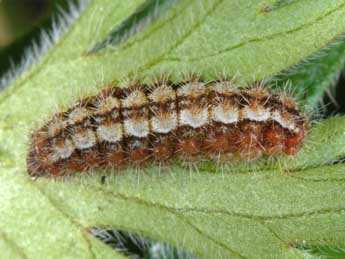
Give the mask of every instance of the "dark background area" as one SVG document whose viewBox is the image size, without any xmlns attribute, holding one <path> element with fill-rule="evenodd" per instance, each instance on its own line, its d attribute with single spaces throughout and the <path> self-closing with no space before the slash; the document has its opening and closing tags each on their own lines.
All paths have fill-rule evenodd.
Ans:
<svg viewBox="0 0 345 259">
<path fill-rule="evenodd" d="M 34 41 L 38 42 L 42 30 L 49 30 L 61 11 L 62 10 L 67 10 L 69 4 L 76 4 L 78 0 L 0 0 L 0 77 L 12 67 L 19 63 L 26 48 L 30 46 Z M 326 94 L 323 101 L 323 110 L 328 116 L 341 113 L 345 114 L 345 74 L 343 73 L 337 82 L 336 86 L 330 89 L 328 96 Z M 331 93 L 332 98 L 328 97 Z"/>
<path fill-rule="evenodd" d="M 334 98 L 335 98 L 336 104 L 330 100 L 329 96 L 325 96 L 324 100 L 324 104 L 328 106 L 326 107 L 327 115 L 341 114 L 345 114 L 345 75 L 344 71 L 343 71 L 335 87 L 331 93 Z"/>
<path fill-rule="evenodd" d="M 32 42 L 38 42 L 42 30 L 50 29 L 54 20 L 58 17 L 62 10 L 68 9 L 68 5 L 77 2 L 76 0 L 0 0 L 0 77 L 12 66 L 19 63 L 23 54 L 24 50 L 32 44 Z"/>
</svg>

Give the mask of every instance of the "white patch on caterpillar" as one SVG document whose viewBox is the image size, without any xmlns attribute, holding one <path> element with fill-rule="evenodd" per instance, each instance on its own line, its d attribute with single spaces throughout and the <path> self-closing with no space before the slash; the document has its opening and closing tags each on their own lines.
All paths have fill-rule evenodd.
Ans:
<svg viewBox="0 0 345 259">
<path fill-rule="evenodd" d="M 190 126 L 194 128 L 198 128 L 202 126 L 207 124 L 209 120 L 209 112 L 207 106 L 206 108 L 186 109 L 181 110 L 179 116 L 179 125 L 186 125 Z"/>
<path fill-rule="evenodd" d="M 89 148 L 95 145 L 96 143 L 96 137 L 94 131 L 90 129 L 88 129 L 75 133 L 72 137 L 72 139 L 76 148 L 80 150 Z"/>
<path fill-rule="evenodd" d="M 142 118 L 138 119 L 128 119 L 124 120 L 124 129 L 127 136 L 129 136 L 140 137 L 140 138 L 148 136 L 150 132 L 148 119 Z"/>
<path fill-rule="evenodd" d="M 60 160 L 69 158 L 72 154 L 74 151 L 74 146 L 71 140 L 67 139 L 66 139 L 62 142 L 57 142 L 53 143 L 52 147 L 52 151 L 50 155 L 50 159 L 52 162 L 56 162 Z"/>
<path fill-rule="evenodd" d="M 174 111 L 172 112 L 168 112 L 160 114 L 157 114 L 151 118 L 151 122 L 152 130 L 153 132 L 162 133 L 168 133 L 171 131 L 172 131 L 177 128 L 178 124 L 178 117 L 176 112 Z"/>
<path fill-rule="evenodd" d="M 277 111 L 274 111 L 272 114 L 272 119 L 279 123 L 282 127 L 290 130 L 294 132 L 298 132 L 298 130 L 295 123 L 292 119 L 286 118 L 287 117 L 286 115 L 284 116 L 281 115 L 281 112 Z"/>
<path fill-rule="evenodd" d="M 174 90 L 171 86 L 164 85 L 154 89 L 150 95 L 148 96 L 151 101 L 158 103 L 163 103 L 169 100 L 175 100 L 176 98 L 176 94 Z"/>
<path fill-rule="evenodd" d="M 111 111 L 116 108 L 120 108 L 120 102 L 117 98 L 110 96 L 104 99 L 105 100 L 100 100 L 98 104 L 97 111 L 97 113 L 104 114 Z M 116 116 L 118 115 L 117 113 Z"/>
<path fill-rule="evenodd" d="M 212 120 L 226 124 L 235 123 L 239 121 L 239 109 L 236 107 L 235 107 L 229 103 L 221 103 L 214 108 L 212 112 Z"/>
<path fill-rule="evenodd" d="M 128 108 L 135 107 L 139 107 L 148 103 L 148 101 L 147 97 L 143 91 L 139 90 L 135 90 L 132 92 L 122 101 L 123 107 Z"/>
<path fill-rule="evenodd" d="M 234 93 L 235 93 L 235 88 L 232 84 L 232 83 L 228 81 L 222 82 L 217 82 L 212 85 L 211 88 L 213 90 L 218 94 L 224 94 L 228 96 Z"/>
<path fill-rule="evenodd" d="M 269 119 L 271 115 L 270 111 L 269 110 L 259 106 L 256 106 L 255 108 L 248 106 L 242 109 L 242 113 L 243 119 L 248 119 L 254 121 L 265 121 Z"/>
<path fill-rule="evenodd" d="M 196 98 L 206 93 L 206 88 L 204 84 L 199 82 L 192 82 L 181 86 L 181 87 L 177 89 L 177 95 L 180 96 L 184 96 L 192 98 Z"/>
<path fill-rule="evenodd" d="M 66 125 L 66 121 L 60 120 L 62 119 L 58 119 L 49 124 L 47 131 L 48 137 L 55 137 Z"/>
<path fill-rule="evenodd" d="M 89 111 L 85 108 L 75 108 L 68 116 L 68 123 L 71 125 L 82 122 L 83 120 L 89 116 Z"/>
<path fill-rule="evenodd" d="M 123 136 L 123 131 L 122 124 L 120 123 L 113 123 L 106 125 L 99 125 L 96 131 L 97 136 L 100 141 L 105 141 L 113 143 L 115 143 L 122 140 Z"/>
</svg>

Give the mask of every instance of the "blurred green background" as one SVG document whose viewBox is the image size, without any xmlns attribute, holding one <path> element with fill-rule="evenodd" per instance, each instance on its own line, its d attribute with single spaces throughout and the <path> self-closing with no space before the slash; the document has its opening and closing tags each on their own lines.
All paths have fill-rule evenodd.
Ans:
<svg viewBox="0 0 345 259">
<path fill-rule="evenodd" d="M 24 50 L 34 42 L 38 42 L 42 30 L 51 28 L 52 24 L 63 10 L 67 10 L 70 4 L 76 4 L 77 0 L 0 0 L 0 77 L 11 67 L 12 67 L 20 62 Z"/>
</svg>

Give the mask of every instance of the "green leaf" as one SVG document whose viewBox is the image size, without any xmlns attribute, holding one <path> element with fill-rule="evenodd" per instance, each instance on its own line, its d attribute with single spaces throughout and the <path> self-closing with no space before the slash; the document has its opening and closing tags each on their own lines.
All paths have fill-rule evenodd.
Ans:
<svg viewBox="0 0 345 259">
<path fill-rule="evenodd" d="M 146 3 L 142 0 L 130 1 L 96 0 L 91 2 L 65 36 L 34 66 L 14 82 L 0 97 L 0 245 L 9 255 L 30 258 L 121 258 L 122 256 L 91 236 L 87 230 L 92 227 L 107 227 L 126 230 L 174 245 L 203 258 L 304 258 L 304 252 L 290 245 L 304 241 L 311 245 L 320 241 L 340 247 L 345 247 L 344 201 L 345 177 L 343 164 L 330 165 L 345 154 L 345 116 L 323 121 L 312 127 L 305 146 L 295 158 L 283 158 L 272 162 L 263 160 L 253 165 L 244 163 L 234 166 L 230 163 L 221 169 L 212 161 L 197 171 L 176 164 L 162 169 L 152 166 L 138 173 L 128 170 L 117 174 L 97 171 L 93 174 L 60 179 L 41 178 L 34 181 L 27 176 L 25 165 L 25 158 L 30 130 L 35 128 L 54 112 L 54 107 L 68 105 L 75 98 L 92 94 L 105 85 L 137 74 L 147 80 L 160 73 L 170 73 L 174 81 L 182 81 L 181 74 L 190 71 L 202 74 L 205 79 L 215 79 L 220 73 L 236 77 L 239 84 L 272 76 L 305 59 L 345 31 L 345 5 L 344 1 L 307 0 L 303 1 L 215 0 L 178 1 L 148 26 L 120 44 L 107 46 L 92 54 L 87 54 L 92 47 L 108 37 Z M 328 61 L 339 68 L 343 58 Z M 327 81 L 332 72 L 325 72 L 320 79 Z M 102 174 L 107 175 L 106 184 L 101 184 Z M 316 87 L 324 89 L 322 82 Z M 305 78 L 302 85 L 309 85 Z"/>
<path fill-rule="evenodd" d="M 149 168 L 146 173 L 137 174 L 130 171 L 120 175 L 107 176 L 106 185 L 101 184 L 101 174 L 57 180 L 41 178 L 34 182 L 23 177 L 19 171 L 2 170 L 0 175 L 2 195 L 7 198 L 1 201 L 1 219 L 0 226 L 23 250 L 22 252 L 34 258 L 37 247 L 25 246 L 26 243 L 40 244 L 40 253 L 47 253 L 53 256 L 63 252 L 64 256 L 83 256 L 82 252 L 93 252 L 94 240 L 87 236 L 86 229 L 95 226 L 104 226 L 132 231 L 181 247 L 202 258 L 212 258 L 217 255 L 221 258 L 294 258 L 302 253 L 291 247 L 290 243 L 305 241 L 312 244 L 320 240 L 341 246 L 344 240 L 345 230 L 343 222 L 345 207 L 343 196 L 345 185 L 344 164 L 303 170 L 297 174 L 287 174 L 277 171 L 262 171 L 258 172 L 225 174 L 190 173 L 178 167 L 173 167 L 168 171 L 158 172 L 157 168 Z M 47 230 L 54 235 L 47 239 Z M 34 240 L 30 233 L 35 233 Z"/>
<path fill-rule="evenodd" d="M 19 259 L 25 258 L 25 256 L 20 249 L 16 246 L 15 242 L 13 242 L 10 240 L 8 240 L 6 236 L 2 233 L 0 233 L 0 248 L 2 252 L 2 256 L 5 258 L 21 258 Z"/>
<path fill-rule="evenodd" d="M 307 110 L 311 111 L 319 105 L 325 92 L 329 92 L 330 87 L 334 86 L 340 74 L 344 68 L 345 62 L 345 39 L 342 37 L 303 62 L 273 78 L 272 81 L 276 81 L 281 86 L 288 84 L 295 86 L 295 94 L 300 99 L 302 104 L 306 106 Z"/>
<path fill-rule="evenodd" d="M 96 52 L 104 48 L 108 45 L 115 45 L 125 41 L 133 34 L 140 30 L 146 25 L 154 20 L 167 9 L 176 1 L 174 0 L 147 0 L 132 14 L 125 20 L 109 33 L 105 40 L 96 44 L 91 50 L 90 53 Z"/>
<path fill-rule="evenodd" d="M 304 250 L 310 254 L 317 255 L 324 259 L 341 259 L 345 257 L 345 250 L 337 247 L 335 247 L 319 244 L 321 245 L 314 245 L 310 246 L 303 244 L 298 244 L 295 246 L 299 249 Z"/>
</svg>

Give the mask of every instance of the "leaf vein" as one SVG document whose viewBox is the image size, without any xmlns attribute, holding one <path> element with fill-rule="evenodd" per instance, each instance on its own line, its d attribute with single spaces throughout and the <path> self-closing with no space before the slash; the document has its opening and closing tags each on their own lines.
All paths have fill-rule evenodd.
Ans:
<svg viewBox="0 0 345 259">
<path fill-rule="evenodd" d="M 28 257 L 25 253 L 21 247 L 19 247 L 17 243 L 6 235 L 5 233 L 0 230 L 0 238 L 2 238 L 8 245 L 14 249 L 14 251 L 18 252 L 21 257 L 24 258 L 28 258 Z"/>
<path fill-rule="evenodd" d="M 224 2 L 224 0 L 219 0 L 221 1 L 216 1 L 212 6 L 201 19 L 200 21 L 196 23 L 182 36 L 169 48 L 166 52 L 147 63 L 137 70 L 142 71 L 147 70 L 165 60 L 164 56 L 169 54 L 172 50 L 176 49 L 179 46 L 194 33 L 196 29 L 200 27 L 206 20 L 209 16 L 211 16 L 213 12 L 215 12 L 220 5 L 220 4 Z"/>
<path fill-rule="evenodd" d="M 213 53 L 206 55 L 200 55 L 196 58 L 183 58 L 171 56 L 164 57 L 151 66 L 156 66 L 160 63 L 165 62 L 189 62 L 202 61 L 203 59 L 216 57 L 232 51 L 245 46 L 251 43 L 262 42 L 274 39 L 282 35 L 291 34 L 296 32 L 307 28 L 312 26 L 321 20 L 326 18 L 336 12 L 340 9 L 345 7 L 345 2 L 335 8 L 334 8 L 323 15 L 315 18 L 314 20 L 308 23 L 303 24 L 293 29 L 272 34 L 266 37 L 258 38 L 253 38 L 248 40 L 223 49 L 221 49 Z"/>
</svg>

